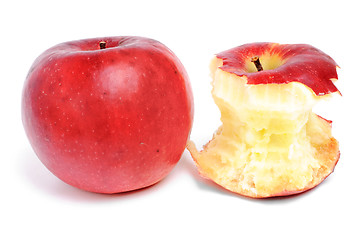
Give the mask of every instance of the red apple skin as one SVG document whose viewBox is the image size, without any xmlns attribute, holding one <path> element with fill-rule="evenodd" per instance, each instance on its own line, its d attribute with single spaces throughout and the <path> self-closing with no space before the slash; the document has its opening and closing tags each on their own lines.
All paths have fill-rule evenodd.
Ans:
<svg viewBox="0 0 364 240">
<path fill-rule="evenodd" d="M 178 58 L 166 46 L 155 40 L 139 37 L 106 37 L 62 43 L 47 50 L 36 59 L 29 72 L 25 82 L 22 98 L 22 119 L 26 133 L 35 152 L 44 165 L 55 175 L 68 184 L 87 191 L 102 193 L 116 193 L 134 190 L 149 186 L 161 180 L 169 173 L 179 160 L 185 148 L 193 122 L 193 97 L 187 73 Z M 106 48 L 101 50 L 99 44 L 102 41 L 106 42 Z"/>
<path fill-rule="evenodd" d="M 222 59 L 223 63 L 222 70 L 241 76 L 247 76 L 247 84 L 279 84 L 293 82 L 300 82 L 311 88 L 314 93 L 319 96 L 328 94 L 339 91 L 334 84 L 332 80 L 338 78 L 336 67 L 338 66 L 332 58 L 318 49 L 310 45 L 304 44 L 282 44 L 263 42 L 261 43 L 254 43 L 242 45 L 217 54 L 217 58 Z M 272 56 L 279 55 L 283 63 L 282 65 L 274 69 L 257 72 L 247 72 L 246 67 L 247 60 L 257 56 L 259 57 L 265 54 Z"/>
</svg>

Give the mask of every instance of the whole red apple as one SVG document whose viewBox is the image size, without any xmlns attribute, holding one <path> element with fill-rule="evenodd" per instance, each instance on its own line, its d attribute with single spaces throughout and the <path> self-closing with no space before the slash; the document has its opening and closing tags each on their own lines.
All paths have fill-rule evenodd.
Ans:
<svg viewBox="0 0 364 240">
<path fill-rule="evenodd" d="M 153 184 L 164 178 L 179 160 L 185 148 L 190 132 L 193 119 L 193 98 L 188 76 L 183 66 L 174 53 L 158 41 L 141 37 L 107 37 L 68 42 L 57 45 L 47 50 L 36 59 L 29 72 L 25 82 L 22 98 L 22 118 L 25 131 L 36 154 L 43 163 L 52 173 L 65 182 L 80 189 L 101 193 L 118 193 L 142 188 Z"/>
</svg>

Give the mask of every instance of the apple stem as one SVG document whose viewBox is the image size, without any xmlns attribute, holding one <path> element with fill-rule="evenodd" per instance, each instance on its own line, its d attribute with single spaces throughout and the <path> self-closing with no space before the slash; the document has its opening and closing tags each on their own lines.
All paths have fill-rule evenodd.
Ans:
<svg viewBox="0 0 364 240">
<path fill-rule="evenodd" d="M 258 56 L 253 57 L 251 59 L 251 63 L 252 61 L 255 65 L 257 69 L 257 71 L 262 71 L 263 69 L 262 65 L 261 64 Z"/>
<path fill-rule="evenodd" d="M 99 45 L 100 49 L 105 49 L 106 47 L 106 42 L 105 41 L 101 41 L 100 43 L 99 41 Z"/>
</svg>

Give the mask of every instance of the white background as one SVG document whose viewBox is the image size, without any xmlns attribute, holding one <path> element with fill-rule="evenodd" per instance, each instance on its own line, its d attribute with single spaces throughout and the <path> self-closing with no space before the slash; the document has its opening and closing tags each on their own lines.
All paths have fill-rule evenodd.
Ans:
<svg viewBox="0 0 364 240">
<path fill-rule="evenodd" d="M 1 42 L 0 47 L 1 114 L 0 123 L 0 239 L 268 239 L 364 239 L 363 176 L 364 167 L 363 114 L 364 95 L 363 58 L 363 6 L 361 1 L 309 1 L 253 1 L 197 1 L 136 1 L 75 1 L 23 1 L 2 1 L 0 9 Z M 269 41 L 281 43 L 308 43 L 324 51 L 334 58 L 340 66 L 338 86 L 343 96 L 318 105 L 317 110 L 321 115 L 333 121 L 333 134 L 340 141 L 341 158 L 333 174 L 318 187 L 308 192 L 294 197 L 254 200 L 233 194 L 200 177 L 188 152 L 184 153 L 181 160 L 170 174 L 157 185 L 143 190 L 124 194 L 108 195 L 89 193 L 71 187 L 57 179 L 38 160 L 26 138 L 21 122 L 20 109 L 21 91 L 26 74 L 35 58 L 49 47 L 61 42 L 77 39 L 119 35 L 137 35 L 157 39 L 173 50 L 186 67 L 193 87 L 195 103 L 195 118 L 191 138 L 200 146 L 208 141 L 219 124 L 219 112 L 212 100 L 208 65 L 213 54 L 241 44 L 259 41 Z"/>
</svg>

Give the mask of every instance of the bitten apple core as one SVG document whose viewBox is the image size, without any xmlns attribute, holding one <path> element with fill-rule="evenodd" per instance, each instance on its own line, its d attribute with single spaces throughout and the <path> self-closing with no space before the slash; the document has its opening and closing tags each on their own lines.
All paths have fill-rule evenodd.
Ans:
<svg viewBox="0 0 364 240">
<path fill-rule="evenodd" d="M 253 198 L 263 198 L 289 195 L 306 191 L 318 185 L 333 172 L 340 155 L 338 141 L 331 135 L 331 122 L 313 113 L 312 108 L 321 99 L 338 91 L 333 82 L 333 78 L 337 78 L 335 62 L 326 54 L 308 45 L 281 45 L 270 43 L 256 43 L 241 46 L 218 54 L 213 59 L 210 66 L 212 79 L 212 95 L 214 100 L 221 112 L 221 125 L 207 144 L 199 151 L 193 142 L 189 141 L 187 146 L 202 176 L 208 178 L 230 191 Z"/>
</svg>

